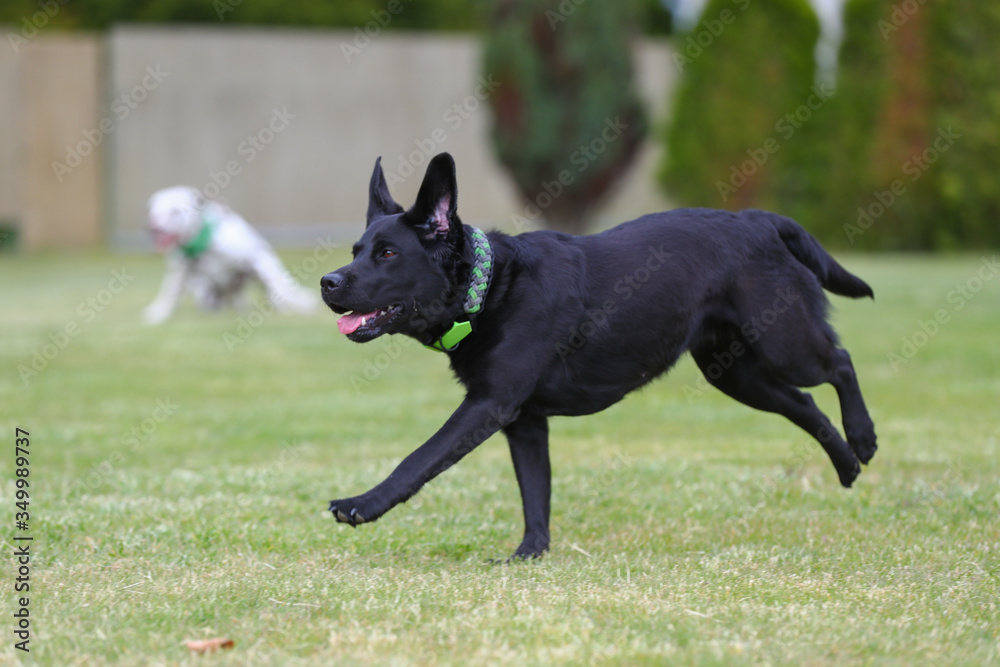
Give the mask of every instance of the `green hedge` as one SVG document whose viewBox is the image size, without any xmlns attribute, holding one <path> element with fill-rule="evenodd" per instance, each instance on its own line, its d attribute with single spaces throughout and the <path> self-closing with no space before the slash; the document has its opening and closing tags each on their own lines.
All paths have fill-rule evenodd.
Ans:
<svg viewBox="0 0 1000 667">
<path fill-rule="evenodd" d="M 30 20 L 40 11 L 51 16 L 44 27 L 100 29 L 119 22 L 161 23 L 256 24 L 268 25 L 356 27 L 381 19 L 388 29 L 468 30 L 481 28 L 485 20 L 486 8 L 484 1 L 470 2 L 463 0 L 436 0 L 430 3 L 410 0 L 5 0 L 0 6 L 0 23 L 21 27 L 26 17 Z"/>
<path fill-rule="evenodd" d="M 677 38 L 672 60 L 683 76 L 676 95 L 671 124 L 667 131 L 667 157 L 660 176 L 670 193 L 685 204 L 736 209 L 754 206 L 773 209 L 805 187 L 800 173 L 793 167 L 803 159 L 799 136 L 814 120 L 823 107 L 813 88 L 814 63 L 813 48 L 818 35 L 818 24 L 806 0 L 773 0 L 767 3 L 727 0 L 714 0 L 707 5 L 702 22 L 687 35 Z"/>
<path fill-rule="evenodd" d="M 929 6 L 935 19 L 929 27 L 930 68 L 936 128 L 951 128 L 958 135 L 952 147 L 943 155 L 931 181 L 934 206 L 931 210 L 932 221 L 941 220 L 944 225 L 930 224 L 935 233 L 931 239 L 936 246 L 957 245 L 973 247 L 1000 247 L 1000 85 L 1000 3 L 974 0 L 950 0 Z"/>
<path fill-rule="evenodd" d="M 314 0 L 4 0 L 0 4 L 0 24 L 22 27 L 25 18 L 37 28 L 100 29 L 119 22 L 164 23 L 209 23 L 341 27 L 363 26 L 373 20 L 385 19 L 387 11 L 392 18 L 384 27 L 391 29 L 450 31 L 483 30 L 491 5 L 502 0 Z M 647 34 L 669 34 L 672 28 L 671 17 L 658 0 L 640 0 L 641 28 Z M 583 0 L 565 0 L 571 4 L 579 4 Z M 31 21 L 41 11 L 37 21 Z"/>
<path fill-rule="evenodd" d="M 821 237 L 860 248 L 893 249 L 944 249 L 1000 245 L 1000 192 L 994 176 L 1000 168 L 1000 80 L 997 76 L 1000 52 L 994 36 L 1000 32 L 1000 5 L 966 0 L 922 4 L 917 0 L 854 0 L 847 5 L 846 36 L 841 55 L 840 86 L 834 105 L 837 121 L 827 140 L 832 179 L 811 218 Z"/>
<path fill-rule="evenodd" d="M 908 188 L 901 180 L 909 155 L 916 146 L 922 146 L 930 123 L 923 46 L 916 21 L 898 27 L 883 23 L 883 0 L 850 1 L 845 9 L 845 35 L 840 54 L 838 90 L 831 104 L 832 115 L 825 144 L 829 176 L 817 191 L 817 204 L 804 221 L 816 235 L 829 243 L 880 248 L 906 247 L 907 240 L 922 236 L 909 226 L 920 198 L 918 190 Z"/>
<path fill-rule="evenodd" d="M 961 0 L 922 3 L 918 0 L 852 0 L 847 6 L 836 93 L 804 128 L 788 139 L 757 177 L 762 186 L 751 180 L 723 205 L 729 208 L 768 207 L 793 216 L 827 244 L 848 247 L 882 249 L 939 249 L 1000 246 L 1000 188 L 995 184 L 1000 168 L 1000 42 L 1000 4 Z M 754 91 L 743 79 L 757 80 L 744 63 L 761 61 L 754 53 L 769 53 L 768 40 L 776 34 L 778 3 L 767 6 L 773 21 L 747 22 L 742 32 L 737 21 L 717 39 L 721 48 L 712 47 L 688 66 L 668 140 L 669 160 L 662 177 L 668 191 L 686 205 L 719 205 L 719 195 L 712 190 L 727 159 L 760 145 L 760 126 L 749 122 L 744 107 L 774 109 L 774 97 L 803 88 L 801 78 L 788 76 L 783 86 Z M 811 45 L 796 40 L 796 51 L 785 50 L 777 67 L 790 68 L 803 61 Z M 712 2 L 705 16 L 719 11 L 728 2 Z"/>
</svg>

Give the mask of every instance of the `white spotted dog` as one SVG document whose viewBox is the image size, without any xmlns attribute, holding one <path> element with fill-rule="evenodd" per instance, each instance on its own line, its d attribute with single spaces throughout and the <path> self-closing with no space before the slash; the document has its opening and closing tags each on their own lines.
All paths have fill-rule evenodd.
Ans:
<svg viewBox="0 0 1000 667">
<path fill-rule="evenodd" d="M 222 203 L 204 199 L 197 189 L 183 185 L 156 191 L 148 201 L 148 225 L 158 250 L 167 254 L 167 272 L 157 297 L 144 311 L 147 324 L 158 324 L 169 318 L 184 292 L 189 291 L 202 309 L 215 310 L 225 306 L 241 306 L 246 285 L 255 280 L 259 282 L 278 311 L 311 312 L 318 306 L 318 296 L 300 285 L 287 271 L 268 242 L 239 215 Z"/>
</svg>

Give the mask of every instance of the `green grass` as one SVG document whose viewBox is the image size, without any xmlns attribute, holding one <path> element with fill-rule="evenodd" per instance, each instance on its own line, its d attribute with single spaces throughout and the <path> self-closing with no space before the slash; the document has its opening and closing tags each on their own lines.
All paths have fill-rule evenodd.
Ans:
<svg viewBox="0 0 1000 667">
<path fill-rule="evenodd" d="M 495 567 L 486 561 L 513 552 L 522 529 L 517 487 L 502 437 L 492 439 L 381 521 L 351 530 L 325 512 L 327 500 L 365 492 L 438 427 L 461 399 L 443 356 L 394 339 L 356 346 L 337 334 L 333 315 L 268 317 L 230 351 L 227 334 L 239 337 L 237 313 L 207 316 L 186 305 L 168 324 L 152 330 L 139 324 L 140 310 L 155 294 L 162 268 L 152 256 L 1 256 L 0 423 L 7 445 L 0 459 L 0 499 L 8 520 L 2 534 L 10 554 L 14 529 L 14 428 L 31 431 L 31 663 L 51 665 L 436 665 L 910 665 L 997 664 L 1000 647 L 1000 462 L 1000 276 L 959 305 L 948 292 L 976 274 L 981 257 L 848 256 L 845 263 L 873 284 L 877 302 L 835 299 L 835 323 L 853 356 L 882 446 L 851 491 L 843 490 L 820 447 L 782 418 L 747 409 L 714 391 L 696 392 L 697 370 L 687 358 L 667 377 L 598 416 L 553 420 L 553 551 L 539 562 Z M 14 561 L 3 559 L 0 664 L 25 657 L 12 647 Z M 72 321 L 80 329 L 38 375 L 23 381 L 18 370 Z M 890 358 L 940 308 L 950 316 L 908 362 L 894 369 Z M 236 649 L 210 658 L 188 655 L 183 640 L 230 636 Z M 87 306 L 122 268 L 135 278 L 91 319 Z M 831 416 L 838 415 L 835 393 L 827 386 L 814 394 Z M 313 274 L 340 265 L 336 256 Z"/>
</svg>

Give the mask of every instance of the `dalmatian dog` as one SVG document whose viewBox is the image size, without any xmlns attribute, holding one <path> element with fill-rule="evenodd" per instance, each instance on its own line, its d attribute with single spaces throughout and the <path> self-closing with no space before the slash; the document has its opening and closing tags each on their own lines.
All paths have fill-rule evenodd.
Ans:
<svg viewBox="0 0 1000 667">
<path fill-rule="evenodd" d="M 268 242 L 239 215 L 222 203 L 205 199 L 197 189 L 183 185 L 156 191 L 148 201 L 148 225 L 158 251 L 167 254 L 167 271 L 157 297 L 144 311 L 145 322 L 154 326 L 169 319 L 184 292 L 190 292 L 198 305 L 205 310 L 244 306 L 246 287 L 253 282 L 259 282 L 276 309 L 280 311 L 310 313 L 318 306 L 318 296 L 297 283 L 285 268 Z"/>
</svg>

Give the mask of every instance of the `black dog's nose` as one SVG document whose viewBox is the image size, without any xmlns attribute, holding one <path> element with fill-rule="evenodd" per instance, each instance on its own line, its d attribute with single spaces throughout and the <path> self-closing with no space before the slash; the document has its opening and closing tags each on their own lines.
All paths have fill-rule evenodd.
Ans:
<svg viewBox="0 0 1000 667">
<path fill-rule="evenodd" d="M 343 274 L 336 272 L 332 272 L 323 276 L 320 282 L 322 291 L 325 293 L 334 291 L 342 287 L 346 282 L 346 278 Z"/>
</svg>

